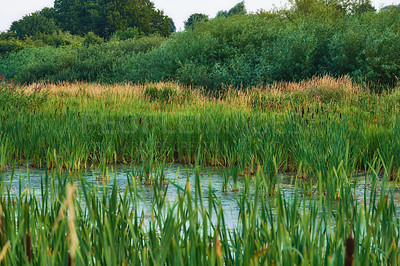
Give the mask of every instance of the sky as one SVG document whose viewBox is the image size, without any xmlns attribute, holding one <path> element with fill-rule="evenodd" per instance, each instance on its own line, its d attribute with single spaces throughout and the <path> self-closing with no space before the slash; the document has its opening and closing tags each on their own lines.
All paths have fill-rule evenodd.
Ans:
<svg viewBox="0 0 400 266">
<path fill-rule="evenodd" d="M 213 18 L 219 10 L 228 10 L 242 0 L 239 0 L 165 0 L 152 0 L 157 8 L 164 11 L 164 13 L 173 19 L 178 30 L 183 30 L 184 21 L 193 13 L 203 13 L 208 15 Z M 8 30 L 13 21 L 21 19 L 23 16 L 39 10 L 45 7 L 52 7 L 55 0 L 0 0 L 0 32 Z M 260 9 L 269 10 L 273 9 L 274 7 L 278 8 L 283 7 L 288 4 L 288 0 L 245 0 L 246 9 L 250 12 L 255 12 Z M 372 0 L 373 5 L 378 9 L 384 6 L 392 4 L 398 4 L 400 0 Z"/>
</svg>

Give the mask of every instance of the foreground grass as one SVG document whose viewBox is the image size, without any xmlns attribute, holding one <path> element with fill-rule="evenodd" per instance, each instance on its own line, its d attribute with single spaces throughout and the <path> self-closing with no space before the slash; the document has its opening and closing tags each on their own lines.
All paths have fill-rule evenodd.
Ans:
<svg viewBox="0 0 400 266">
<path fill-rule="evenodd" d="M 243 190 L 237 194 L 237 202 L 240 212 L 238 223 L 232 228 L 227 226 L 225 216 L 218 197 L 213 194 L 211 184 L 200 184 L 201 169 L 196 165 L 195 184 L 180 187 L 172 183 L 165 185 L 162 175 L 154 176 L 153 193 L 149 212 L 139 212 L 138 204 L 142 201 L 142 186 L 137 176 L 128 174 L 126 190 L 118 191 L 115 179 L 99 189 L 86 183 L 85 179 L 66 174 L 62 176 L 54 172 L 43 175 L 40 196 L 28 189 L 15 196 L 5 180 L 0 187 L 0 246 L 2 250 L 0 260 L 5 265 L 29 264 L 36 265 L 50 264 L 89 265 L 96 264 L 119 265 L 206 265 L 269 264 L 286 265 L 290 264 L 315 265 L 344 265 L 345 261 L 354 265 L 383 264 L 397 265 L 400 253 L 399 244 L 400 226 L 397 213 L 396 194 L 387 188 L 388 172 L 383 160 L 375 158 L 368 173 L 372 180 L 371 190 L 364 189 L 364 198 L 361 202 L 356 199 L 352 180 L 343 167 L 333 168 L 327 172 L 329 184 L 319 175 L 315 185 L 317 192 L 313 197 L 302 197 L 298 194 L 291 198 L 286 198 L 277 185 L 275 194 L 271 195 L 268 179 L 261 170 L 252 178 L 246 175 Z M 167 189 L 173 186 L 179 190 L 177 200 L 171 203 L 165 197 Z M 203 195 L 202 185 L 209 186 L 208 195 Z M 254 191 L 250 191 L 250 183 L 254 183 Z M 157 166 L 152 170 L 161 170 L 163 166 Z"/>
</svg>

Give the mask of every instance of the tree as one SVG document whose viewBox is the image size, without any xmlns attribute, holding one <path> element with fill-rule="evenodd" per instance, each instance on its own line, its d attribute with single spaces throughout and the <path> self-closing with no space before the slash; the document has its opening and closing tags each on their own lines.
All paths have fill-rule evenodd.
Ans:
<svg viewBox="0 0 400 266">
<path fill-rule="evenodd" d="M 176 27 L 174 22 L 172 18 L 168 18 L 170 23 L 170 31 L 171 33 L 175 33 L 176 31 Z"/>
<path fill-rule="evenodd" d="M 228 17 L 228 11 L 222 10 L 218 11 L 218 12 L 216 16 L 217 18 L 220 17 Z"/>
<path fill-rule="evenodd" d="M 120 40 L 137 39 L 141 36 L 140 35 L 139 31 L 136 27 L 134 28 L 129 27 L 124 31 L 118 30 L 114 33 L 112 37 Z"/>
<path fill-rule="evenodd" d="M 195 13 L 190 16 L 187 21 L 184 22 L 185 28 L 185 30 L 193 29 L 197 23 L 198 24 L 200 22 L 207 22 L 209 19 L 208 15 L 207 15 L 200 13 Z"/>
<path fill-rule="evenodd" d="M 170 33 L 171 26 L 167 16 L 161 11 L 156 9 L 150 0 L 55 0 L 54 6 L 58 20 L 63 29 L 69 31 L 74 34 L 84 35 L 90 31 L 102 37 L 109 37 L 117 31 L 124 31 L 130 28 L 137 28 L 141 34 L 147 35 L 158 34 L 167 37 Z"/>
<path fill-rule="evenodd" d="M 367 12 L 375 12 L 376 10 L 374 6 L 372 4 L 370 0 L 354 0 L 349 4 L 350 8 L 350 12 L 353 14 L 359 14 Z"/>
<path fill-rule="evenodd" d="M 237 3 L 233 8 L 231 8 L 228 12 L 228 16 L 237 15 L 243 15 L 247 14 L 247 12 L 245 6 L 244 1 Z"/>
<path fill-rule="evenodd" d="M 291 11 L 298 15 L 308 15 L 312 14 L 320 16 L 325 16 L 328 14 L 335 16 L 341 14 L 358 14 L 371 11 L 373 12 L 377 10 L 371 5 L 371 0 L 289 0 L 292 6 Z"/>
<path fill-rule="evenodd" d="M 39 34 L 52 34 L 58 31 L 59 29 L 56 24 L 55 18 L 55 14 L 54 9 L 50 8 L 45 8 L 40 11 L 35 12 L 29 15 L 25 16 L 21 19 L 13 22 L 10 28 L 10 31 L 15 33 L 15 34 L 20 40 L 28 36 L 33 36 Z"/>
<path fill-rule="evenodd" d="M 247 13 L 244 2 L 243 0 L 242 2 L 240 2 L 230 9 L 229 11 L 223 10 L 218 11 L 216 18 L 221 17 L 227 17 L 235 15 L 243 15 L 247 14 Z"/>
</svg>

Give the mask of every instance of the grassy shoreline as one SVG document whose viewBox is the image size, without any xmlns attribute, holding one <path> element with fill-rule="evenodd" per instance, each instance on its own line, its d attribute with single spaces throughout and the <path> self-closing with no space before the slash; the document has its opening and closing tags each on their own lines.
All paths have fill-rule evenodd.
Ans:
<svg viewBox="0 0 400 266">
<path fill-rule="evenodd" d="M 383 94 L 373 94 L 359 87 L 346 78 L 338 79 L 323 77 L 300 83 L 280 83 L 267 88 L 255 88 L 242 91 L 228 90 L 216 96 L 210 96 L 200 90 L 193 90 L 171 83 L 136 85 L 125 84 L 113 85 L 88 84 L 84 83 L 36 84 L 21 89 L 3 83 L 1 93 L 8 100 L 0 111 L 2 120 L 0 127 L 0 169 L 16 162 L 20 164 L 27 162 L 37 167 L 57 168 L 62 167 L 71 170 L 77 170 L 98 164 L 151 164 L 158 161 L 166 163 L 193 163 L 197 155 L 201 164 L 227 166 L 239 165 L 239 173 L 255 172 L 258 167 L 263 167 L 265 172 L 284 171 L 293 171 L 302 177 L 312 176 L 343 163 L 349 173 L 367 169 L 368 163 L 378 154 L 391 165 L 393 178 L 399 177 L 400 155 L 399 117 L 400 97 L 399 89 Z"/>
</svg>

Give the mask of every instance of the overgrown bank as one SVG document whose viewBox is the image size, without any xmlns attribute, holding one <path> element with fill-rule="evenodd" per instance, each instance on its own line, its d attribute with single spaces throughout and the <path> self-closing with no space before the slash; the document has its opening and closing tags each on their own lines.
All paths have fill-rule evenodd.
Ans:
<svg viewBox="0 0 400 266">
<path fill-rule="evenodd" d="M 125 84 L 108 86 L 82 83 L 51 85 L 38 84 L 24 89 L 16 87 L 12 84 L 3 84 L 1 90 L 2 100 L 0 114 L 1 167 L 10 166 L 13 161 L 22 163 L 28 161 L 36 167 L 65 167 L 69 169 L 81 169 L 96 164 L 123 163 L 151 164 L 155 161 L 193 163 L 196 155 L 202 164 L 230 166 L 238 165 L 240 173 L 255 172 L 258 166 L 264 167 L 265 172 L 282 171 L 294 171 L 301 177 L 313 176 L 317 173 L 344 164 L 348 173 L 367 169 L 367 163 L 378 154 L 391 163 L 393 178 L 399 175 L 400 158 L 399 115 L 400 94 L 397 89 L 390 93 L 381 95 L 373 94 L 346 79 L 334 79 L 326 77 L 301 83 L 281 83 L 268 88 L 253 89 L 246 92 L 240 92 L 229 90 L 217 96 L 209 96 L 203 91 L 193 90 L 171 83 L 150 84 L 142 86 Z"/>
</svg>

